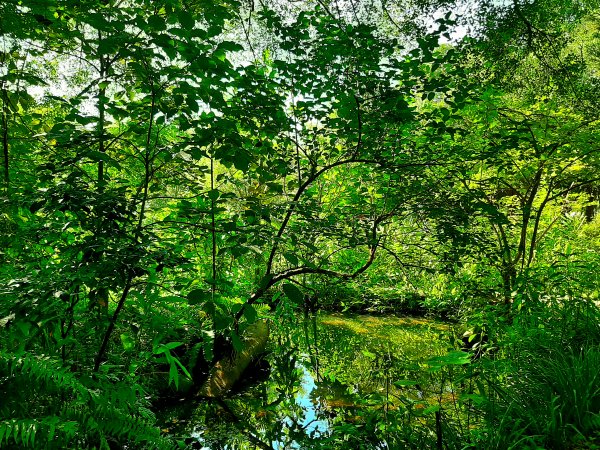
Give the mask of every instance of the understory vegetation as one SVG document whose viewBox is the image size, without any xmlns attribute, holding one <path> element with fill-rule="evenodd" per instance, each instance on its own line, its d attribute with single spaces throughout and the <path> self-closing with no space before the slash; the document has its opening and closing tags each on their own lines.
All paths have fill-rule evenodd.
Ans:
<svg viewBox="0 0 600 450">
<path fill-rule="evenodd" d="M 391 1 L 345 0 L 3 0 L 0 9 L 0 448 L 421 449 L 598 449 L 600 445 L 600 8 L 596 0 L 403 0 Z M 195 417 L 193 428 L 174 426 Z M 166 410 L 181 404 L 174 419 Z"/>
</svg>

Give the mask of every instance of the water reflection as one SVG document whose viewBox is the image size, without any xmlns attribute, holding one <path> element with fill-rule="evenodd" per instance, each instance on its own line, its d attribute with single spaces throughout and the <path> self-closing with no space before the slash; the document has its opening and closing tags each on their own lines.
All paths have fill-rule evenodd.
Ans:
<svg viewBox="0 0 600 450">
<path fill-rule="evenodd" d="M 328 430 L 328 420 L 319 417 L 321 416 L 318 401 L 319 397 L 314 398 L 313 394 L 316 390 L 317 386 L 313 377 L 305 366 L 300 362 L 296 365 L 301 372 L 300 388 L 295 398 L 295 402 L 303 410 L 303 415 L 299 421 L 299 428 L 303 430 L 307 437 L 317 439 L 327 434 Z M 299 443 L 294 440 L 288 445 L 283 442 L 274 441 L 272 444 L 273 449 L 277 450 L 287 448 L 299 449 L 304 447 Z M 283 426 L 292 429 L 296 421 L 290 417 L 286 417 L 283 421 Z"/>
<path fill-rule="evenodd" d="M 444 324 L 424 320 L 392 317 L 350 316 L 335 314 L 326 314 L 306 319 L 301 323 L 278 324 L 272 332 L 273 340 L 268 358 L 272 369 L 269 380 L 258 385 L 251 386 L 220 401 L 196 403 L 194 412 L 182 427 L 171 427 L 174 434 L 192 436 L 191 447 L 213 450 L 261 448 L 282 449 L 308 449 L 339 445 L 345 434 L 359 430 L 362 434 L 360 448 L 387 448 L 386 434 L 391 414 L 395 414 L 395 421 L 401 420 L 403 413 L 425 408 L 424 391 L 436 391 L 438 386 L 423 386 L 415 381 L 423 371 L 425 360 L 431 356 L 444 354 L 446 345 L 443 335 L 447 328 Z"/>
<path fill-rule="evenodd" d="M 317 387 L 315 380 L 307 369 L 300 364 L 300 369 L 302 370 L 301 389 L 296 397 L 296 402 L 304 411 L 304 417 L 302 422 L 302 426 L 307 434 L 317 438 L 326 433 L 328 429 L 328 421 L 318 418 L 319 406 L 319 397 L 313 395 Z"/>
</svg>

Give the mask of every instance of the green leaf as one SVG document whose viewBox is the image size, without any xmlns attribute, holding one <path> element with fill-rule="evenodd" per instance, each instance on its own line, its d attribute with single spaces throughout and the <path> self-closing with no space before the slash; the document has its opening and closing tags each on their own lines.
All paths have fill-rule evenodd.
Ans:
<svg viewBox="0 0 600 450">
<path fill-rule="evenodd" d="M 159 298 L 158 301 L 165 303 L 180 303 L 186 301 L 184 297 L 172 295 L 170 296 L 164 296 Z"/>
<path fill-rule="evenodd" d="M 367 350 L 362 350 L 362 354 L 369 359 L 374 360 L 376 358 L 376 354 L 373 353 Z"/>
<path fill-rule="evenodd" d="M 242 51 L 245 49 L 240 44 L 228 41 L 224 41 L 218 45 L 218 48 L 223 50 L 233 52 Z"/>
<path fill-rule="evenodd" d="M 178 389 L 179 383 L 179 374 L 177 368 L 177 367 L 174 361 L 172 361 L 170 365 L 169 376 L 169 385 L 174 382 L 176 389 Z"/>
<path fill-rule="evenodd" d="M 293 265 L 296 266 L 299 264 L 299 261 L 297 257 L 293 254 L 289 252 L 284 252 L 286 253 L 283 253 L 284 258 Z"/>
<path fill-rule="evenodd" d="M 31 327 L 31 323 L 30 322 L 20 321 L 16 321 L 15 323 L 14 321 L 14 326 L 18 328 L 22 335 L 26 337 L 29 336 Z"/>
<path fill-rule="evenodd" d="M 259 288 L 262 289 L 266 289 L 269 284 L 272 278 L 272 275 L 268 274 L 270 275 L 266 275 L 260 280 L 259 284 Z"/>
<path fill-rule="evenodd" d="M 231 254 L 234 258 L 237 258 L 243 255 L 248 253 L 251 249 L 247 247 L 242 245 L 238 245 L 234 247 L 233 246 L 230 250 Z"/>
<path fill-rule="evenodd" d="M 48 430 L 48 438 L 50 442 L 54 441 L 55 437 L 56 426 L 54 423 L 50 423 Z M 0 443 L 1 445 L 1 441 L 0 439 Z"/>
<path fill-rule="evenodd" d="M 463 394 L 459 397 L 463 402 L 467 400 L 471 401 L 477 406 L 483 406 L 487 402 L 487 398 L 485 396 L 477 394 Z"/>
<path fill-rule="evenodd" d="M 204 355 L 205 360 L 209 362 L 213 360 L 214 356 L 213 350 L 214 338 L 212 334 L 203 330 L 204 337 L 203 335 L 202 347 Z"/>
<path fill-rule="evenodd" d="M 219 198 L 220 194 L 220 192 L 216 189 L 212 189 L 207 192 L 208 197 L 212 200 L 215 201 Z"/>
<path fill-rule="evenodd" d="M 235 331 L 231 331 L 231 339 L 233 347 L 235 351 L 240 352 L 244 349 L 244 345 L 239 336 Z"/>
<path fill-rule="evenodd" d="M 250 165 L 252 160 L 250 156 L 247 152 L 241 150 L 236 153 L 233 162 L 235 168 L 244 172 L 248 172 Z"/>
<path fill-rule="evenodd" d="M 170 358 L 171 356 L 169 351 L 182 345 L 183 345 L 183 342 L 171 342 L 166 344 L 161 344 L 154 350 L 154 354 L 157 355 L 162 354 L 169 355 L 166 357 Z"/>
<path fill-rule="evenodd" d="M 285 294 L 291 301 L 299 305 L 304 303 L 304 296 L 302 292 L 299 288 L 292 284 L 287 283 L 282 286 L 282 288 Z"/>
<path fill-rule="evenodd" d="M 166 29 L 166 25 L 165 20 L 162 16 L 154 15 L 149 17 L 147 22 L 148 22 L 149 27 L 150 27 L 155 30 L 161 31 Z"/>
<path fill-rule="evenodd" d="M 27 73 L 22 73 L 21 78 L 31 84 L 41 85 L 46 86 L 48 86 L 48 83 L 41 78 L 35 75 Z"/>
<path fill-rule="evenodd" d="M 179 22 L 183 28 L 189 30 L 193 29 L 195 25 L 195 21 L 193 16 L 188 12 L 186 11 L 180 11 L 177 16 Z"/>
<path fill-rule="evenodd" d="M 258 315 L 256 310 L 253 305 L 246 305 L 244 308 L 244 312 L 243 314 L 246 319 L 249 323 L 254 323 L 256 320 Z"/>
<path fill-rule="evenodd" d="M 440 410 L 441 409 L 440 405 L 433 405 L 423 410 L 421 414 L 423 415 L 427 415 Z"/>
<path fill-rule="evenodd" d="M 237 225 L 236 221 L 232 221 L 230 222 L 224 222 L 222 225 L 224 231 L 227 232 L 234 231 L 237 229 Z"/>
<path fill-rule="evenodd" d="M 120 336 L 124 351 L 128 351 L 133 349 L 135 345 L 135 341 L 131 336 L 129 333 L 122 333 Z"/>
<path fill-rule="evenodd" d="M 180 362 L 178 358 L 174 358 L 173 360 L 177 365 L 180 369 L 187 379 L 192 380 L 192 376 L 184 365 Z"/>
<path fill-rule="evenodd" d="M 230 315 L 221 313 L 219 313 L 214 315 L 213 319 L 214 323 L 214 326 L 216 330 L 226 330 L 233 323 L 233 319 Z"/>
<path fill-rule="evenodd" d="M 196 305 L 208 301 L 212 299 L 212 293 L 201 289 L 194 289 L 187 294 L 187 300 L 190 305 Z"/>
<path fill-rule="evenodd" d="M 467 364 L 471 362 L 471 358 L 469 353 L 461 351 L 450 351 L 447 355 L 434 357 L 429 359 L 428 362 L 432 367 L 441 367 L 449 365 L 460 365 Z"/>
</svg>

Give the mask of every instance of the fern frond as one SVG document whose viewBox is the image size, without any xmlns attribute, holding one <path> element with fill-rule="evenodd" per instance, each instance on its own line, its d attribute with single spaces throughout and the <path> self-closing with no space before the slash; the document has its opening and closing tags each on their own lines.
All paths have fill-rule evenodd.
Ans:
<svg viewBox="0 0 600 450">
<path fill-rule="evenodd" d="M 161 436 L 159 428 L 148 424 L 147 419 L 129 414 L 125 414 L 121 411 L 108 405 L 98 406 L 96 412 L 101 419 L 99 423 L 102 431 L 112 436 L 118 436 L 127 438 L 129 440 L 138 444 L 144 444 L 144 448 L 148 448 L 147 444 L 152 444 L 151 448 L 173 448 L 173 442 Z"/>
<path fill-rule="evenodd" d="M 37 448 L 44 447 L 43 443 L 52 443 L 59 448 L 61 442 L 67 443 L 73 440 L 77 434 L 79 428 L 79 424 L 73 421 L 66 421 L 56 416 L 49 416 L 35 419 L 13 419 L 0 422 L 0 448 L 4 444 L 12 443 L 22 448 Z"/>
<path fill-rule="evenodd" d="M 47 356 L 40 356 L 32 355 L 27 353 L 19 356 L 0 351 L 0 374 L 3 368 L 7 369 L 9 377 L 17 377 L 21 378 L 25 377 L 30 381 L 35 383 L 38 387 L 41 385 L 46 388 L 51 387 L 55 389 L 71 392 L 81 397 L 88 397 L 94 393 L 87 389 L 75 375 L 56 361 Z"/>
<path fill-rule="evenodd" d="M 160 429 L 154 425 L 154 415 L 141 405 L 139 399 L 143 392 L 141 386 L 122 383 L 95 381 L 90 378 L 81 378 L 50 357 L 27 354 L 13 355 L 0 350 L 0 378 L 7 388 L 0 410 L 0 448 L 4 442 L 23 448 L 67 448 L 73 445 L 109 449 L 109 441 L 130 444 L 131 448 L 174 449 L 173 441 L 161 435 Z M 44 412 L 44 417 L 13 418 L 16 415 L 35 415 Z M 26 406 L 34 401 L 35 405 Z M 2 420 L 3 416 L 11 419 Z"/>
</svg>

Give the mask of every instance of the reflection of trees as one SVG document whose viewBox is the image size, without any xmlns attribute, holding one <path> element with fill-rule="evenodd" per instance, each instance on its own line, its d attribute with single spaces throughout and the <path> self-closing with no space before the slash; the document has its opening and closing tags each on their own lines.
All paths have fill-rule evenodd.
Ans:
<svg viewBox="0 0 600 450">
<path fill-rule="evenodd" d="M 360 392 L 364 394 L 380 393 L 385 391 L 390 380 L 395 381 L 410 376 L 414 376 L 422 368 L 418 365 L 424 362 L 427 357 L 439 354 L 442 348 L 436 331 L 423 326 L 406 328 L 388 326 L 385 321 L 372 318 L 356 327 L 352 322 L 360 322 L 361 318 L 355 318 L 336 326 L 319 326 L 318 345 L 320 352 L 319 361 L 322 371 L 330 381 L 334 380 L 345 385 L 350 392 Z"/>
<path fill-rule="evenodd" d="M 423 365 L 426 358 L 440 353 L 443 346 L 439 338 L 439 329 L 407 324 L 405 329 L 397 323 L 391 324 L 383 318 L 369 318 L 336 316 L 326 323 L 314 317 L 306 317 L 303 323 L 281 325 L 271 338 L 275 343 L 268 357 L 271 367 L 270 379 L 222 401 L 206 405 L 203 418 L 199 418 L 197 423 L 205 423 L 206 445 L 213 449 L 221 449 L 226 442 L 229 448 L 273 448 L 273 442 L 281 448 L 288 448 L 296 445 L 304 449 L 341 445 L 340 439 L 350 430 L 360 428 L 361 442 L 369 448 L 375 448 L 387 439 L 376 424 L 408 424 L 441 387 L 442 379 L 436 374 L 423 375 Z M 396 387 L 394 382 L 409 379 L 420 382 Z M 323 432 L 317 423 L 327 423 L 327 431 Z"/>
</svg>

